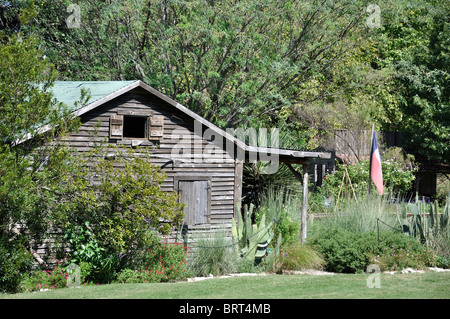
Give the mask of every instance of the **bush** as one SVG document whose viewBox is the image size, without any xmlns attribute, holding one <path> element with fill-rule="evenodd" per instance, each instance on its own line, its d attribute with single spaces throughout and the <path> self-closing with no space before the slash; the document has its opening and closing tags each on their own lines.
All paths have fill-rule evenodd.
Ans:
<svg viewBox="0 0 450 319">
<path fill-rule="evenodd" d="M 380 244 L 376 232 L 353 232 L 336 228 L 321 232 L 309 240 L 309 244 L 316 248 L 324 256 L 326 263 L 325 268 L 329 271 L 341 273 L 357 273 L 365 271 L 370 264 L 378 264 L 381 270 L 397 270 L 408 267 L 415 268 L 421 268 L 434 265 L 435 261 L 434 254 L 417 241 L 401 233 L 387 232 L 380 233 Z"/>
<path fill-rule="evenodd" d="M 51 219 L 55 226 L 62 229 L 67 236 L 72 250 L 80 253 L 89 259 L 82 259 L 92 263 L 93 268 L 104 273 L 110 273 L 118 269 L 112 263 L 116 263 L 119 255 L 130 254 L 146 245 L 146 235 L 150 227 L 163 235 L 170 234 L 174 226 L 178 226 L 184 217 L 183 204 L 178 201 L 178 194 L 174 192 L 166 192 L 161 187 L 166 177 L 159 167 L 154 165 L 143 155 L 150 151 L 146 149 L 139 150 L 140 154 L 134 154 L 134 150 L 129 150 L 119 147 L 112 149 L 101 144 L 92 150 L 92 154 L 87 154 L 81 158 L 75 155 L 69 159 L 72 162 L 70 172 L 61 176 L 61 183 L 57 185 L 58 197 L 51 211 Z M 107 155 L 114 150 L 114 157 Z"/>
<path fill-rule="evenodd" d="M 298 240 L 300 233 L 300 225 L 298 220 L 300 215 L 298 211 L 301 206 L 300 196 L 285 189 L 280 189 L 270 188 L 260 195 L 261 201 L 261 205 L 257 210 L 255 216 L 255 222 L 259 223 L 261 216 L 265 215 L 266 223 L 273 219 L 280 222 L 275 228 L 275 232 L 273 238 L 277 238 L 280 233 L 282 234 L 283 242 L 286 243 L 296 241 Z"/>
<path fill-rule="evenodd" d="M 276 226 L 274 236 L 273 238 L 278 238 L 278 235 L 281 233 L 283 241 L 285 244 L 298 242 L 301 228 L 298 222 L 294 221 L 288 214 L 284 213 L 283 212 L 282 217 L 282 218 L 279 224 Z"/>
<path fill-rule="evenodd" d="M 186 257 L 189 253 L 189 252 L 183 243 L 169 243 L 162 241 L 155 235 L 154 235 L 152 240 L 147 248 L 137 253 L 139 254 L 135 257 L 131 264 L 131 267 L 122 270 L 118 273 L 116 281 L 123 283 L 165 282 L 182 279 L 186 277 L 187 265 Z"/>
<path fill-rule="evenodd" d="M 321 233 L 309 241 L 310 244 L 323 254 L 326 262 L 326 270 L 341 273 L 346 273 L 363 272 L 369 264 L 368 252 L 376 247 L 376 238 L 374 234 L 357 233 L 341 230 L 343 229 L 331 229 Z"/>
<path fill-rule="evenodd" d="M 6 239 L 0 239 L 0 292 L 9 293 L 17 293 L 20 289 L 20 284 L 25 275 L 31 270 L 33 258 L 31 254 L 18 239 L 10 241 Z"/>
<path fill-rule="evenodd" d="M 90 222 L 86 221 L 84 226 L 77 226 L 72 229 L 67 230 L 64 239 L 70 246 L 69 258 L 71 263 L 79 265 L 82 268 L 87 280 L 98 283 L 107 283 L 113 280 L 117 270 L 120 268 L 120 258 L 115 254 L 107 252 L 105 248 L 101 247 L 95 237 L 89 229 Z"/>
<path fill-rule="evenodd" d="M 436 265 L 436 257 L 433 251 L 425 247 L 418 241 L 404 234 L 388 232 L 380 235 L 380 245 L 373 252 L 369 253 L 370 263 L 377 264 L 382 271 L 393 270 L 400 270 L 406 268 L 422 269 L 423 268 Z"/>
<path fill-rule="evenodd" d="M 445 269 L 449 269 L 450 267 L 450 257 L 445 256 L 441 255 L 437 255 L 436 258 L 436 267 L 444 268 Z"/>
<path fill-rule="evenodd" d="M 23 281 L 21 286 L 21 290 L 29 292 L 38 291 L 42 289 L 54 289 L 63 288 L 67 287 L 67 281 L 70 274 L 66 267 L 62 266 L 62 262 L 58 261 L 57 265 L 50 269 L 45 269 L 37 270 L 29 274 Z M 86 276 L 90 273 L 90 269 L 86 269 L 86 267 L 89 267 L 87 263 L 82 262 L 80 268 L 80 284 L 89 285 L 89 281 L 86 280 Z"/>
</svg>

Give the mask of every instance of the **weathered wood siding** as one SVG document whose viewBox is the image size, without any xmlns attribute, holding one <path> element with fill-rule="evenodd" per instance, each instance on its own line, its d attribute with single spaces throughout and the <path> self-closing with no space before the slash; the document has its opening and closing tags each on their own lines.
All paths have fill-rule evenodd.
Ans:
<svg viewBox="0 0 450 319">
<path fill-rule="evenodd" d="M 194 121 L 193 119 L 162 100 L 142 89 L 138 88 L 124 94 L 81 116 L 82 125 L 79 130 L 64 138 L 69 146 L 81 153 L 89 151 L 95 142 L 107 140 L 110 145 L 120 144 L 131 148 L 133 143 L 141 143 L 140 147 L 152 148 L 150 161 L 154 164 L 160 166 L 166 165 L 163 169 L 168 176 L 162 185 L 165 191 L 179 190 L 179 185 L 175 185 L 180 177 L 189 176 L 195 180 L 196 175 L 200 181 L 208 180 L 210 184 L 208 191 L 210 195 L 210 215 L 205 221 L 205 225 L 198 225 L 194 227 L 202 227 L 207 225 L 220 226 L 225 223 L 229 225 L 234 214 L 235 201 L 240 190 L 235 193 L 235 182 L 241 179 L 235 177 L 235 159 L 225 151 L 225 141 L 223 148 L 219 148 L 204 138 L 195 134 Z M 114 115 L 126 115 L 129 114 L 149 116 L 164 116 L 163 135 L 160 140 L 150 140 L 110 139 L 110 118 Z M 167 163 L 171 159 L 176 161 L 172 163 Z M 97 132 L 94 138 L 93 132 Z M 175 146 L 176 152 L 172 152 Z M 221 159 L 217 160 L 218 155 Z"/>
</svg>

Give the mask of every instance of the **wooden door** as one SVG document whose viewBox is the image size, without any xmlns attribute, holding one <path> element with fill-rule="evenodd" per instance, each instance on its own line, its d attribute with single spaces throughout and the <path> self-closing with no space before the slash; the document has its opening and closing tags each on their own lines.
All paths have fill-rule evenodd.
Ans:
<svg viewBox="0 0 450 319">
<path fill-rule="evenodd" d="M 193 225 L 204 224 L 209 222 L 210 207 L 210 182 L 207 180 L 178 180 L 178 189 L 180 193 L 180 198 L 183 203 L 185 203 L 184 214 L 185 214 L 184 221 L 184 225 Z"/>
</svg>

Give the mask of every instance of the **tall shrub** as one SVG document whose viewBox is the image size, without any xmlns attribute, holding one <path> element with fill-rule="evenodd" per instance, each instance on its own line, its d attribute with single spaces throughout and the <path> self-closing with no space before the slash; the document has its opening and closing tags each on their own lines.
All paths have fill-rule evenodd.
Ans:
<svg viewBox="0 0 450 319">
<path fill-rule="evenodd" d="M 7 38 L 0 31 L 0 233 L 0 272 L 1 290 L 14 291 L 21 277 L 30 267 L 31 256 L 27 251 L 30 241 L 42 237 L 49 224 L 47 218 L 48 208 L 55 199 L 52 193 L 46 194 L 45 188 L 55 181 L 54 176 L 64 167 L 63 160 L 65 154 L 56 143 L 49 147 L 44 146 L 42 142 L 49 138 L 54 137 L 75 126 L 75 122 L 69 118 L 69 112 L 66 106 L 54 100 L 50 89 L 58 75 L 55 68 L 44 55 L 40 40 L 36 37 L 25 37 L 20 30 L 15 29 L 14 34 Z M 19 20 L 24 25 L 37 16 L 34 10 L 23 10 Z M 43 135 L 39 128 L 45 124 L 49 124 L 47 134 Z"/>
<path fill-rule="evenodd" d="M 174 192 L 167 192 L 162 190 L 161 185 L 167 176 L 158 167 L 150 163 L 145 156 L 140 156 L 131 150 L 117 148 L 113 156 L 109 156 L 102 144 L 91 152 L 93 153 L 82 158 L 74 155 L 71 173 L 62 175 L 56 191 L 59 195 L 59 200 L 52 208 L 51 214 L 54 224 L 62 229 L 67 234 L 66 238 L 73 249 L 73 253 L 79 254 L 73 258 L 79 258 L 81 252 L 80 247 L 90 247 L 92 256 L 82 261 L 91 262 L 94 267 L 110 270 L 114 270 L 119 264 L 117 258 L 134 254 L 148 244 L 148 230 L 155 230 L 162 234 L 167 234 L 183 220 L 183 206 L 178 201 L 178 195 Z M 146 154 L 146 150 L 142 149 L 141 154 Z"/>
</svg>

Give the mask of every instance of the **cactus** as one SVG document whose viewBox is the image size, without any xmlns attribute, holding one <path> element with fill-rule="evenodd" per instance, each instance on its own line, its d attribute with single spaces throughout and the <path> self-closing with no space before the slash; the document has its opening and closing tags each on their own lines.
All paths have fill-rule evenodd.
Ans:
<svg viewBox="0 0 450 319">
<path fill-rule="evenodd" d="M 437 202 L 427 204 L 420 202 L 418 196 L 416 196 L 416 204 L 408 203 L 407 207 L 412 214 L 410 225 L 410 234 L 412 237 L 419 238 L 421 242 L 427 245 L 431 245 L 441 232 L 449 231 L 449 202 L 450 196 L 447 197 L 447 202 L 441 215 L 439 213 L 439 208 Z M 405 213 L 403 216 L 403 225 L 407 222 Z M 428 217 L 426 216 L 427 208 L 429 213 Z"/>
<path fill-rule="evenodd" d="M 411 236 L 409 223 L 407 217 L 407 210 L 405 206 L 402 211 L 402 214 L 401 219 L 397 214 L 397 217 L 398 221 L 401 226 L 402 230 L 402 232 Z"/>
<path fill-rule="evenodd" d="M 238 248 L 241 256 L 249 260 L 253 260 L 255 263 L 259 263 L 261 260 L 267 253 L 267 249 L 274 235 L 273 224 L 273 219 L 266 226 L 265 215 L 262 215 L 259 225 L 252 224 L 252 218 L 254 206 L 250 203 L 250 207 L 244 206 L 244 219 L 239 213 L 238 217 L 238 223 L 233 217 L 232 222 L 232 231 L 233 241 L 238 244 Z M 240 206 L 238 206 L 238 211 L 240 211 Z"/>
</svg>

